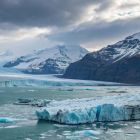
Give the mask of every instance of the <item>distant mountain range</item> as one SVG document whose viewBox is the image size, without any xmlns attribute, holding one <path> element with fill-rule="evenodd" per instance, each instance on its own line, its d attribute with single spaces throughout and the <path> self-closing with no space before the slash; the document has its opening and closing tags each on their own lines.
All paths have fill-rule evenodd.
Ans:
<svg viewBox="0 0 140 140">
<path fill-rule="evenodd" d="M 135 34 L 127 37 L 123 40 L 116 43 L 117 44 L 110 45 L 98 51 L 92 53 L 88 53 L 83 59 L 73 63 L 68 67 L 64 75 L 65 78 L 80 79 L 96 80 L 103 81 L 119 82 L 128 83 L 140 83 L 140 32 Z"/>
<path fill-rule="evenodd" d="M 19 70 L 25 73 L 36 74 L 60 74 L 64 73 L 65 69 L 69 66 L 70 63 L 77 61 L 83 58 L 88 52 L 87 50 L 77 45 L 59 45 L 51 48 L 47 48 L 42 50 L 35 51 L 32 53 L 22 56 L 10 61 L 3 65 L 3 67 L 12 68 L 14 68 Z"/>
</svg>

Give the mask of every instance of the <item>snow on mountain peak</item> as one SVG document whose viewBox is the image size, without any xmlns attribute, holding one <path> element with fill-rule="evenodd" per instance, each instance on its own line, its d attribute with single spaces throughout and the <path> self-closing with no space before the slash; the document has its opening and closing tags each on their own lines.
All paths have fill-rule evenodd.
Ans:
<svg viewBox="0 0 140 140">
<path fill-rule="evenodd" d="M 100 58 L 102 58 L 106 61 L 111 61 L 115 62 L 123 58 L 129 57 L 140 54 L 140 33 L 137 33 L 131 36 L 126 37 L 125 39 L 116 43 L 112 45 L 108 45 L 108 46 L 96 52 L 93 52 L 93 56 L 95 57 L 100 56 Z"/>
<path fill-rule="evenodd" d="M 14 68 L 25 70 L 29 72 L 30 73 L 38 73 L 37 71 L 39 71 L 39 73 L 62 73 L 60 72 L 64 71 L 69 64 L 79 60 L 83 58 L 88 52 L 87 50 L 77 45 L 58 45 L 56 46 L 51 48 L 47 48 L 42 50 L 34 51 L 31 53 L 27 55 L 23 56 L 20 57 L 15 60 L 10 62 L 5 65 L 5 67 L 16 67 Z M 43 69 L 43 72 L 42 71 Z"/>
<path fill-rule="evenodd" d="M 126 37 L 126 39 L 130 40 L 134 39 L 132 40 L 136 39 L 140 40 L 140 32 L 139 32 L 137 33 L 136 33 L 130 36 Z"/>
<path fill-rule="evenodd" d="M 14 54 L 8 50 L 7 50 L 5 51 L 0 52 L 0 57 L 3 56 L 10 56 Z"/>
<path fill-rule="evenodd" d="M 140 38 L 140 33 L 138 33 L 131 36 L 127 37 L 123 40 L 116 43 L 112 45 L 108 45 L 107 47 L 95 52 L 88 54 L 80 61 L 74 63 L 69 66 L 65 72 L 63 77 L 68 78 L 89 80 L 108 81 L 112 82 L 131 83 L 140 83 L 140 70 L 139 72 L 140 66 L 140 41 L 139 36 Z"/>
</svg>

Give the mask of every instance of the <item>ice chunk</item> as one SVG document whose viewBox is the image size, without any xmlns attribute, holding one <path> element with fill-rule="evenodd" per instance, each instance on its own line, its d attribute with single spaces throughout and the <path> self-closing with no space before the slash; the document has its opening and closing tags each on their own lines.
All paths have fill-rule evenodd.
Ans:
<svg viewBox="0 0 140 140">
<path fill-rule="evenodd" d="M 134 126 L 135 129 L 139 129 L 140 131 L 140 126 Z"/>
<path fill-rule="evenodd" d="M 29 99 L 20 99 L 22 98 L 18 99 L 19 103 L 30 103 L 32 101 Z"/>
<path fill-rule="evenodd" d="M 20 99 L 22 98 L 18 99 L 18 101 L 13 104 L 17 105 L 30 105 L 30 104 L 32 100 L 30 99 Z"/>
<path fill-rule="evenodd" d="M 84 130 L 80 131 L 77 131 L 74 133 L 85 136 L 86 137 L 88 137 L 98 135 L 102 134 L 98 131 L 90 130 Z"/>
<path fill-rule="evenodd" d="M 21 99 L 23 98 L 17 100 L 19 101 L 15 102 L 14 101 L 14 105 L 29 105 L 39 107 L 44 107 L 48 105 L 46 104 L 48 104 L 52 101 L 50 100 L 44 99 L 46 100 L 40 99 Z"/>
<path fill-rule="evenodd" d="M 102 133 L 100 131 L 92 130 L 83 130 L 79 131 L 75 131 L 74 133 L 68 133 L 70 134 L 66 136 L 66 138 L 72 140 L 73 139 L 77 140 L 78 138 L 78 140 L 88 138 L 94 139 L 98 139 L 100 138 L 96 137 Z"/>
<path fill-rule="evenodd" d="M 38 99 L 34 100 L 31 102 L 31 104 L 32 106 L 43 107 L 47 106 L 51 101 L 52 100 L 43 99 L 45 100 L 41 99 L 36 100 Z"/>
<path fill-rule="evenodd" d="M 91 98 L 67 100 L 61 101 L 53 101 L 46 107 L 36 112 L 38 119 L 41 120 L 54 121 L 60 123 L 69 124 L 73 124 L 92 123 L 98 121 L 112 121 L 131 120 L 135 120 L 140 119 L 140 94 L 123 94 L 121 95 L 111 96 Z"/>
<path fill-rule="evenodd" d="M 0 123 L 10 123 L 14 121 L 12 118 L 2 117 L 0 117 Z"/>
</svg>

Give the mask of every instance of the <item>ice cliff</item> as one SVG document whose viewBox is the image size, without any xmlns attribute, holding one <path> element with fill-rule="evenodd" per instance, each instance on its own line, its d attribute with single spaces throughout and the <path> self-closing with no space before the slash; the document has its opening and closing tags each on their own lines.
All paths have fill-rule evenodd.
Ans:
<svg viewBox="0 0 140 140">
<path fill-rule="evenodd" d="M 36 114 L 39 120 L 43 120 L 55 122 L 65 124 L 78 124 L 91 123 L 99 121 L 119 121 L 126 120 L 124 121 L 135 120 L 140 119 L 140 94 L 123 94 L 119 95 L 102 97 L 89 98 L 68 100 L 60 101 L 55 101 L 51 102 L 48 106 L 37 111 Z"/>
<path fill-rule="evenodd" d="M 61 75 L 30 75 L 17 73 L 13 74 L 6 74 L 2 73 L 1 75 L 0 73 L 0 87 L 28 87 L 26 86 L 33 87 L 52 87 L 57 86 L 55 87 L 70 86 L 94 86 L 111 85 L 123 85 L 120 83 L 114 83 L 110 82 L 96 81 L 81 80 L 65 79 L 56 77 Z"/>
</svg>

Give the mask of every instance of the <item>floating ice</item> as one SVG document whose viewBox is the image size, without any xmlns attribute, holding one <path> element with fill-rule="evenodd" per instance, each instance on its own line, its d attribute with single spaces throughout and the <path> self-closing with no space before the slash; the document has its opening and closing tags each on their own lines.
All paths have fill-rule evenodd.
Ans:
<svg viewBox="0 0 140 140">
<path fill-rule="evenodd" d="M 140 126 L 134 126 L 135 129 L 139 129 L 140 131 Z"/>
<path fill-rule="evenodd" d="M 9 129 L 12 128 L 16 128 L 20 126 L 16 125 L 10 125 L 12 126 L 8 126 L 4 127 Z"/>
<path fill-rule="evenodd" d="M 121 94 L 123 95 L 110 96 L 102 97 L 90 98 L 78 99 L 59 101 L 53 101 L 46 107 L 42 109 L 37 111 L 36 113 L 39 120 L 44 120 L 67 124 L 76 124 L 91 123 L 99 121 L 108 121 L 113 122 L 111 121 L 131 120 L 135 120 L 140 119 L 140 94 Z"/>
<path fill-rule="evenodd" d="M 0 123 L 10 123 L 14 121 L 12 118 L 2 117 L 0 117 Z"/>
<path fill-rule="evenodd" d="M 85 136 L 86 137 L 88 137 L 98 135 L 102 134 L 98 131 L 90 130 L 84 130 L 80 131 L 77 131 L 74 133 Z"/>
<path fill-rule="evenodd" d="M 94 139 L 98 139 L 100 138 L 96 137 L 102 133 L 100 131 L 90 130 L 83 130 L 79 131 L 75 131 L 74 133 L 69 133 L 69 135 L 66 135 L 66 138 L 71 140 L 73 139 L 77 140 L 78 139 L 86 138 L 85 137 Z"/>
<path fill-rule="evenodd" d="M 23 99 L 21 98 L 20 100 L 19 98 L 17 102 L 14 102 L 14 105 L 29 105 L 39 107 L 44 107 L 48 105 L 46 104 L 48 104 L 52 101 L 50 100 L 44 99 L 46 100 L 38 99 Z"/>
</svg>

